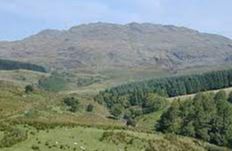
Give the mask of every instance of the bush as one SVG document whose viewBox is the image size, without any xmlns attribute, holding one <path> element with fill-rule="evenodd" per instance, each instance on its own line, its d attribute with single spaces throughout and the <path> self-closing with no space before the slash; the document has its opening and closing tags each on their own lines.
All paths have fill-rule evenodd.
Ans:
<svg viewBox="0 0 232 151">
<path fill-rule="evenodd" d="M 32 146 L 31 148 L 33 149 L 31 150 L 38 151 L 40 150 L 39 146 L 33 145 Z"/>
<path fill-rule="evenodd" d="M 128 126 L 136 127 L 136 121 L 133 119 L 129 118 L 126 123 L 127 127 Z"/>
<path fill-rule="evenodd" d="M 131 118 L 135 118 L 143 114 L 142 109 L 138 108 L 131 108 L 129 109 L 131 113 Z"/>
<path fill-rule="evenodd" d="M 27 85 L 25 88 L 25 93 L 30 93 L 34 91 L 34 89 L 32 85 Z"/>
<path fill-rule="evenodd" d="M 73 97 L 67 97 L 65 98 L 64 99 L 64 103 L 69 109 L 69 111 L 73 112 L 77 112 L 78 110 L 79 104 L 79 100 Z"/>
<path fill-rule="evenodd" d="M 92 112 L 94 108 L 95 107 L 91 104 L 89 104 L 86 109 L 87 112 Z"/>
<path fill-rule="evenodd" d="M 26 132 L 19 129 L 8 128 L 8 130 L 4 132 L 4 136 L 3 137 L 1 141 L 0 139 L 0 148 L 6 147 L 10 147 L 14 145 L 27 139 L 27 137 L 28 137 Z"/>
<path fill-rule="evenodd" d="M 122 106 L 120 104 L 116 104 L 112 107 L 111 112 L 111 114 L 117 118 L 119 118 L 123 111 L 122 110 Z"/>
</svg>

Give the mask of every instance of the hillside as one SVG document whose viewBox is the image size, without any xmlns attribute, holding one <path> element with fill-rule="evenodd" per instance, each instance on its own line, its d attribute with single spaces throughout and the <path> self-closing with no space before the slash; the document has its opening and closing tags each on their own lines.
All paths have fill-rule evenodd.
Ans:
<svg viewBox="0 0 232 151">
<path fill-rule="evenodd" d="M 94 23 L 73 27 L 68 30 L 59 31 L 57 30 L 46 30 L 25 39 L 19 41 L 9 42 L 0 42 L 0 58 L 16 59 L 22 61 L 26 61 L 55 68 L 61 69 L 65 68 L 70 69 L 79 69 L 92 70 L 93 68 L 98 71 L 115 68 L 127 68 L 131 67 L 144 68 L 157 68 L 157 67 L 170 70 L 174 70 L 182 68 L 201 66 L 209 66 L 230 64 L 232 59 L 232 40 L 222 36 L 203 33 L 183 27 L 179 27 L 167 25 L 160 25 L 145 23 L 143 24 L 133 23 L 125 25 L 110 24 L 104 23 Z"/>
<path fill-rule="evenodd" d="M 0 114 L 1 112 L 0 121 L 0 150 L 7 151 L 41 150 L 45 151 L 52 150 L 56 151 L 59 150 L 107 150 L 111 149 L 116 151 L 119 147 L 124 150 L 133 151 L 147 149 L 145 150 L 158 151 L 168 150 L 179 151 L 184 151 L 187 149 L 191 151 L 204 151 L 213 150 L 217 151 L 228 150 L 227 148 L 219 147 L 205 142 L 191 138 L 168 134 L 163 134 L 155 132 L 149 126 L 154 127 L 154 122 L 158 120 L 163 111 L 151 113 L 152 117 L 147 117 L 151 115 L 140 116 L 138 128 L 126 127 L 124 122 L 121 120 L 113 120 L 106 117 L 109 116 L 108 111 L 102 106 L 93 101 L 89 98 L 82 98 L 77 96 L 80 100 L 80 107 L 77 113 L 72 113 L 67 111 L 62 101 L 65 96 L 60 94 L 44 92 L 45 91 L 37 90 L 31 93 L 25 93 L 23 88 L 17 86 L 13 83 L 1 81 L 0 84 Z M 93 113 L 85 111 L 86 105 L 90 103 L 94 105 Z"/>
</svg>

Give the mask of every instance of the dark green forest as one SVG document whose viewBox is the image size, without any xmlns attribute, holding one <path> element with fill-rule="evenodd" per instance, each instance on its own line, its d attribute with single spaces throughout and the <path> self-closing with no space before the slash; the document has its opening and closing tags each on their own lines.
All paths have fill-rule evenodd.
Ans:
<svg viewBox="0 0 232 151">
<path fill-rule="evenodd" d="M 217 71 L 211 72 L 195 75 L 190 75 L 180 76 L 165 78 L 155 79 L 138 82 L 131 83 L 122 85 L 108 89 L 99 93 L 94 99 L 100 103 L 106 104 L 110 108 L 115 104 L 121 104 L 123 107 L 128 101 L 130 105 L 134 105 L 141 104 L 141 101 L 144 96 L 149 93 L 156 93 L 162 96 L 166 96 L 171 97 L 183 95 L 196 93 L 204 91 L 213 90 L 224 88 L 232 86 L 232 70 L 225 70 L 221 71 Z"/>
<path fill-rule="evenodd" d="M 166 78 L 155 79 L 138 82 L 131 83 L 122 85 L 108 89 L 105 91 L 100 93 L 99 95 L 104 95 L 104 93 L 107 93 L 113 96 L 119 96 L 128 94 L 133 93 L 138 91 L 147 92 L 161 92 L 166 94 L 170 97 L 195 93 L 202 91 L 212 90 L 224 88 L 232 86 L 232 70 L 225 70 L 221 71 L 217 71 L 200 74 L 192 75 L 178 76 Z"/>
<path fill-rule="evenodd" d="M 198 94 L 192 99 L 188 99 L 184 101 L 176 101 L 172 103 L 171 107 L 162 115 L 160 120 L 156 126 L 157 130 L 161 131 L 165 133 L 173 133 L 181 135 L 188 136 L 204 140 L 217 145 L 232 147 L 232 106 L 230 102 L 231 98 L 231 93 L 229 99 L 224 91 L 219 91 L 216 95 L 212 93 L 204 94 Z"/>
<path fill-rule="evenodd" d="M 217 71 L 211 72 L 195 75 L 190 75 L 171 77 L 167 78 L 155 79 L 127 84 L 111 88 L 101 92 L 95 97 L 95 101 L 108 107 L 109 110 L 114 117 L 119 118 L 123 118 L 129 121 L 134 119 L 138 116 L 161 110 L 167 107 L 167 102 L 166 97 L 172 97 L 176 96 L 196 93 L 209 90 L 214 90 L 228 87 L 232 86 L 232 70 L 224 70 L 222 71 Z M 220 143 L 215 140 L 207 140 L 218 144 L 222 144 Z M 200 99 L 206 101 L 207 104 L 207 97 Z M 194 137 L 198 137 L 198 135 L 194 133 Z M 224 142 L 221 143 L 223 144 L 227 144 Z M 202 139 L 206 139 L 203 136 Z M 182 134 L 181 132 L 177 134 Z"/>
<path fill-rule="evenodd" d="M 225 70 L 221 71 L 217 71 L 194 75 L 189 75 L 150 80 L 122 85 L 120 86 L 111 88 L 99 93 L 95 98 L 96 101 L 107 106 L 110 110 L 111 114 L 118 118 L 123 118 L 127 120 L 127 123 L 136 125 L 134 122 L 137 116 L 163 110 L 163 112 L 160 119 L 155 126 L 156 130 L 166 133 L 174 133 L 180 135 L 193 137 L 199 139 L 218 145 L 232 147 L 232 93 L 228 95 L 224 91 L 220 91 L 215 94 L 213 93 L 199 93 L 199 92 L 224 88 L 232 86 L 232 70 Z M 195 97 L 184 100 L 176 100 L 170 106 L 165 97 L 172 97 L 182 95 L 191 94 L 198 93 Z"/>
<path fill-rule="evenodd" d="M 0 59 L 0 70 L 13 70 L 22 69 L 35 71 L 40 72 L 46 72 L 46 69 L 44 67 L 37 65 L 29 63 L 25 63 L 17 61 L 8 60 L 2 59 Z"/>
</svg>

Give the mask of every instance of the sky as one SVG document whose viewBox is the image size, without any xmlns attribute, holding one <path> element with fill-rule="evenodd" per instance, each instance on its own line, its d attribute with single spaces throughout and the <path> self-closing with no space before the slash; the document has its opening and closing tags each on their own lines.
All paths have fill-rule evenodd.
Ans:
<svg viewBox="0 0 232 151">
<path fill-rule="evenodd" d="M 219 34 L 232 38 L 232 0 L 0 0 L 0 40 L 18 40 L 39 32 L 45 29 L 55 29 L 64 30 L 77 25 L 98 22 L 125 24 L 133 22 L 140 22 L 138 23 L 147 22 L 157 24 L 163 24 L 183 26 L 195 29 L 204 32 Z"/>
</svg>

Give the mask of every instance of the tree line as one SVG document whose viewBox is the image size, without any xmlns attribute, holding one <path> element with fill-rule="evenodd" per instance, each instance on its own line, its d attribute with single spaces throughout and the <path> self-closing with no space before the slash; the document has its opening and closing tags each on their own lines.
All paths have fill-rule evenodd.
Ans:
<svg viewBox="0 0 232 151">
<path fill-rule="evenodd" d="M 118 100 L 115 102 L 119 102 L 121 101 L 116 99 L 120 96 L 126 96 L 130 95 L 134 96 L 135 98 L 131 100 L 132 102 L 130 103 L 134 103 L 136 104 L 141 99 L 135 97 L 142 96 L 147 93 L 157 93 L 163 96 L 173 97 L 176 96 L 196 93 L 198 92 L 219 89 L 224 88 L 232 86 L 232 70 L 224 70 L 222 71 L 217 71 L 200 74 L 179 76 L 165 78 L 155 79 L 137 82 L 126 84 L 111 88 L 101 92 L 95 97 L 98 101 L 102 103 L 105 102 L 108 106 L 113 103 L 116 103 L 113 101 Z"/>
<path fill-rule="evenodd" d="M 17 61 L 8 60 L 0 59 L 0 70 L 13 70 L 22 69 L 35 71 L 40 72 L 47 72 L 45 68 L 41 66 L 29 63 L 25 63 Z"/>
</svg>

